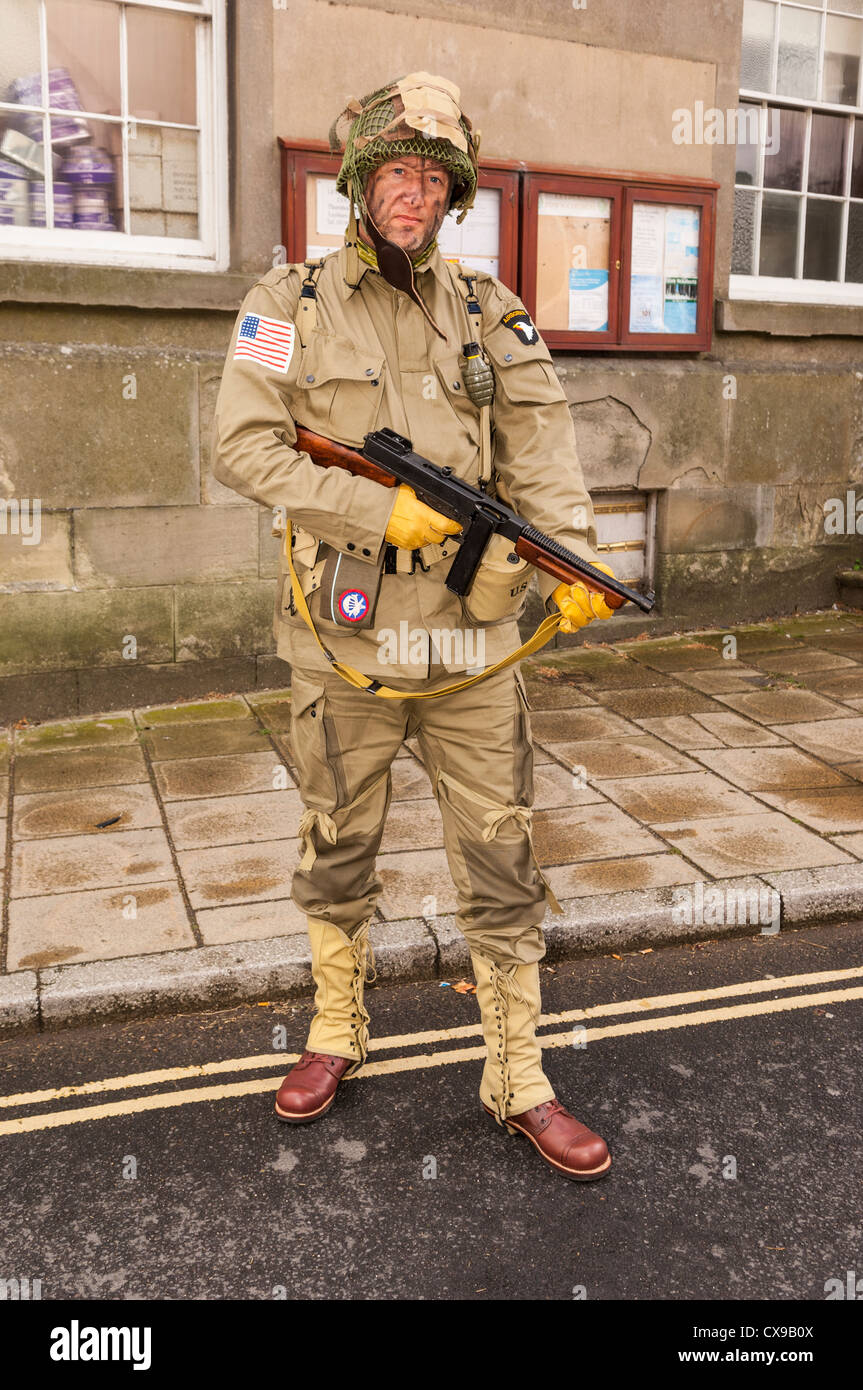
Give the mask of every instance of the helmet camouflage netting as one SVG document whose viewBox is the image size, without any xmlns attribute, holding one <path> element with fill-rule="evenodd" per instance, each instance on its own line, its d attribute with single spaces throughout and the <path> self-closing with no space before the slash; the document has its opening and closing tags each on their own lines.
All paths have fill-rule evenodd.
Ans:
<svg viewBox="0 0 863 1390">
<path fill-rule="evenodd" d="M 333 153 L 344 152 L 336 189 L 356 202 L 365 214 L 364 187 L 369 174 L 385 162 L 412 154 L 437 161 L 453 175 L 449 207 L 461 208 L 460 223 L 473 203 L 477 185 L 478 132 L 475 136 L 468 118 L 461 112 L 459 88 L 442 78 L 422 72 L 411 74 L 374 91 L 359 101 L 351 100 L 329 130 L 329 143 Z"/>
</svg>

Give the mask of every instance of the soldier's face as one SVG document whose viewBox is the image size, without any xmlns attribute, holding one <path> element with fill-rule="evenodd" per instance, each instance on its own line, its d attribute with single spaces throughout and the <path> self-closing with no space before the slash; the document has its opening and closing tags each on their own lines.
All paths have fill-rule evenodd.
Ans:
<svg viewBox="0 0 863 1390">
<path fill-rule="evenodd" d="M 451 175 L 439 162 L 419 156 L 406 156 L 381 165 L 369 178 L 365 192 L 366 202 L 374 222 L 384 237 L 411 254 L 422 251 L 437 234 L 448 208 Z"/>
</svg>

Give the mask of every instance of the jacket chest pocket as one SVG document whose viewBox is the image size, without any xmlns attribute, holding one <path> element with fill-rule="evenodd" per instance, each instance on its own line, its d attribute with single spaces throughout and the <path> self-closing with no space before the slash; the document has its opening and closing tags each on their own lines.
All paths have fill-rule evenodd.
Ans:
<svg viewBox="0 0 863 1390">
<path fill-rule="evenodd" d="M 366 434 L 375 428 L 383 392 L 385 365 L 383 355 L 364 350 L 335 335 L 316 330 L 303 351 L 292 393 L 292 413 L 297 423 L 341 442 L 361 447 Z"/>
<path fill-rule="evenodd" d="M 459 353 L 436 359 L 434 364 L 438 379 L 438 392 L 448 403 L 451 413 L 450 429 L 454 431 L 462 451 L 467 439 L 477 449 L 480 443 L 480 409 L 469 397 L 462 378 Z"/>
</svg>

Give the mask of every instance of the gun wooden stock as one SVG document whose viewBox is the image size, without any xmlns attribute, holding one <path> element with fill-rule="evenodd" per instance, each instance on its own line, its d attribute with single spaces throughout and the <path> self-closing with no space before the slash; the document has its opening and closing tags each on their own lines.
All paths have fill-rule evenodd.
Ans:
<svg viewBox="0 0 863 1390">
<path fill-rule="evenodd" d="M 355 475 L 365 477 L 386 487 L 399 487 L 399 481 L 395 476 L 354 448 L 328 438 L 297 424 L 296 428 L 297 438 L 296 448 L 309 454 L 313 461 L 322 466 L 339 467 Z"/>
</svg>

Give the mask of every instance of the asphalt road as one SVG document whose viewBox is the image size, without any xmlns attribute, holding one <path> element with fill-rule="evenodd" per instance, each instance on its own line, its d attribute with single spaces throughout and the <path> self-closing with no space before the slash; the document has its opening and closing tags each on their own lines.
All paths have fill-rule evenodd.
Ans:
<svg viewBox="0 0 863 1390">
<path fill-rule="evenodd" d="M 375 1037 L 389 1043 L 371 1055 L 375 1074 L 344 1084 L 331 1113 L 310 1127 L 284 1126 L 274 1117 L 272 1102 L 289 1053 L 303 1050 L 309 1007 L 260 1003 L 240 1009 L 12 1038 L 0 1044 L 0 1166 L 4 1191 L 0 1278 L 41 1280 L 41 1299 L 300 1300 L 825 1300 L 826 1281 L 863 1275 L 860 1044 L 863 1033 L 863 923 L 542 967 L 544 1014 L 616 1005 L 623 1008 L 544 1024 L 546 1070 L 564 1104 L 607 1139 L 614 1159 L 610 1176 L 590 1184 L 568 1182 L 547 1168 L 523 1137 L 509 1136 L 478 1108 L 479 1059 L 457 1057 L 479 1045 L 479 1034 L 438 1038 L 439 1029 L 479 1029 L 476 998 L 433 983 L 367 990 Z M 845 970 L 851 975 L 831 981 L 778 979 Z M 150 1073 L 222 1063 L 207 1071 L 161 1078 Z M 70 1094 L 60 1090 L 108 1080 L 108 1085 Z"/>
</svg>

